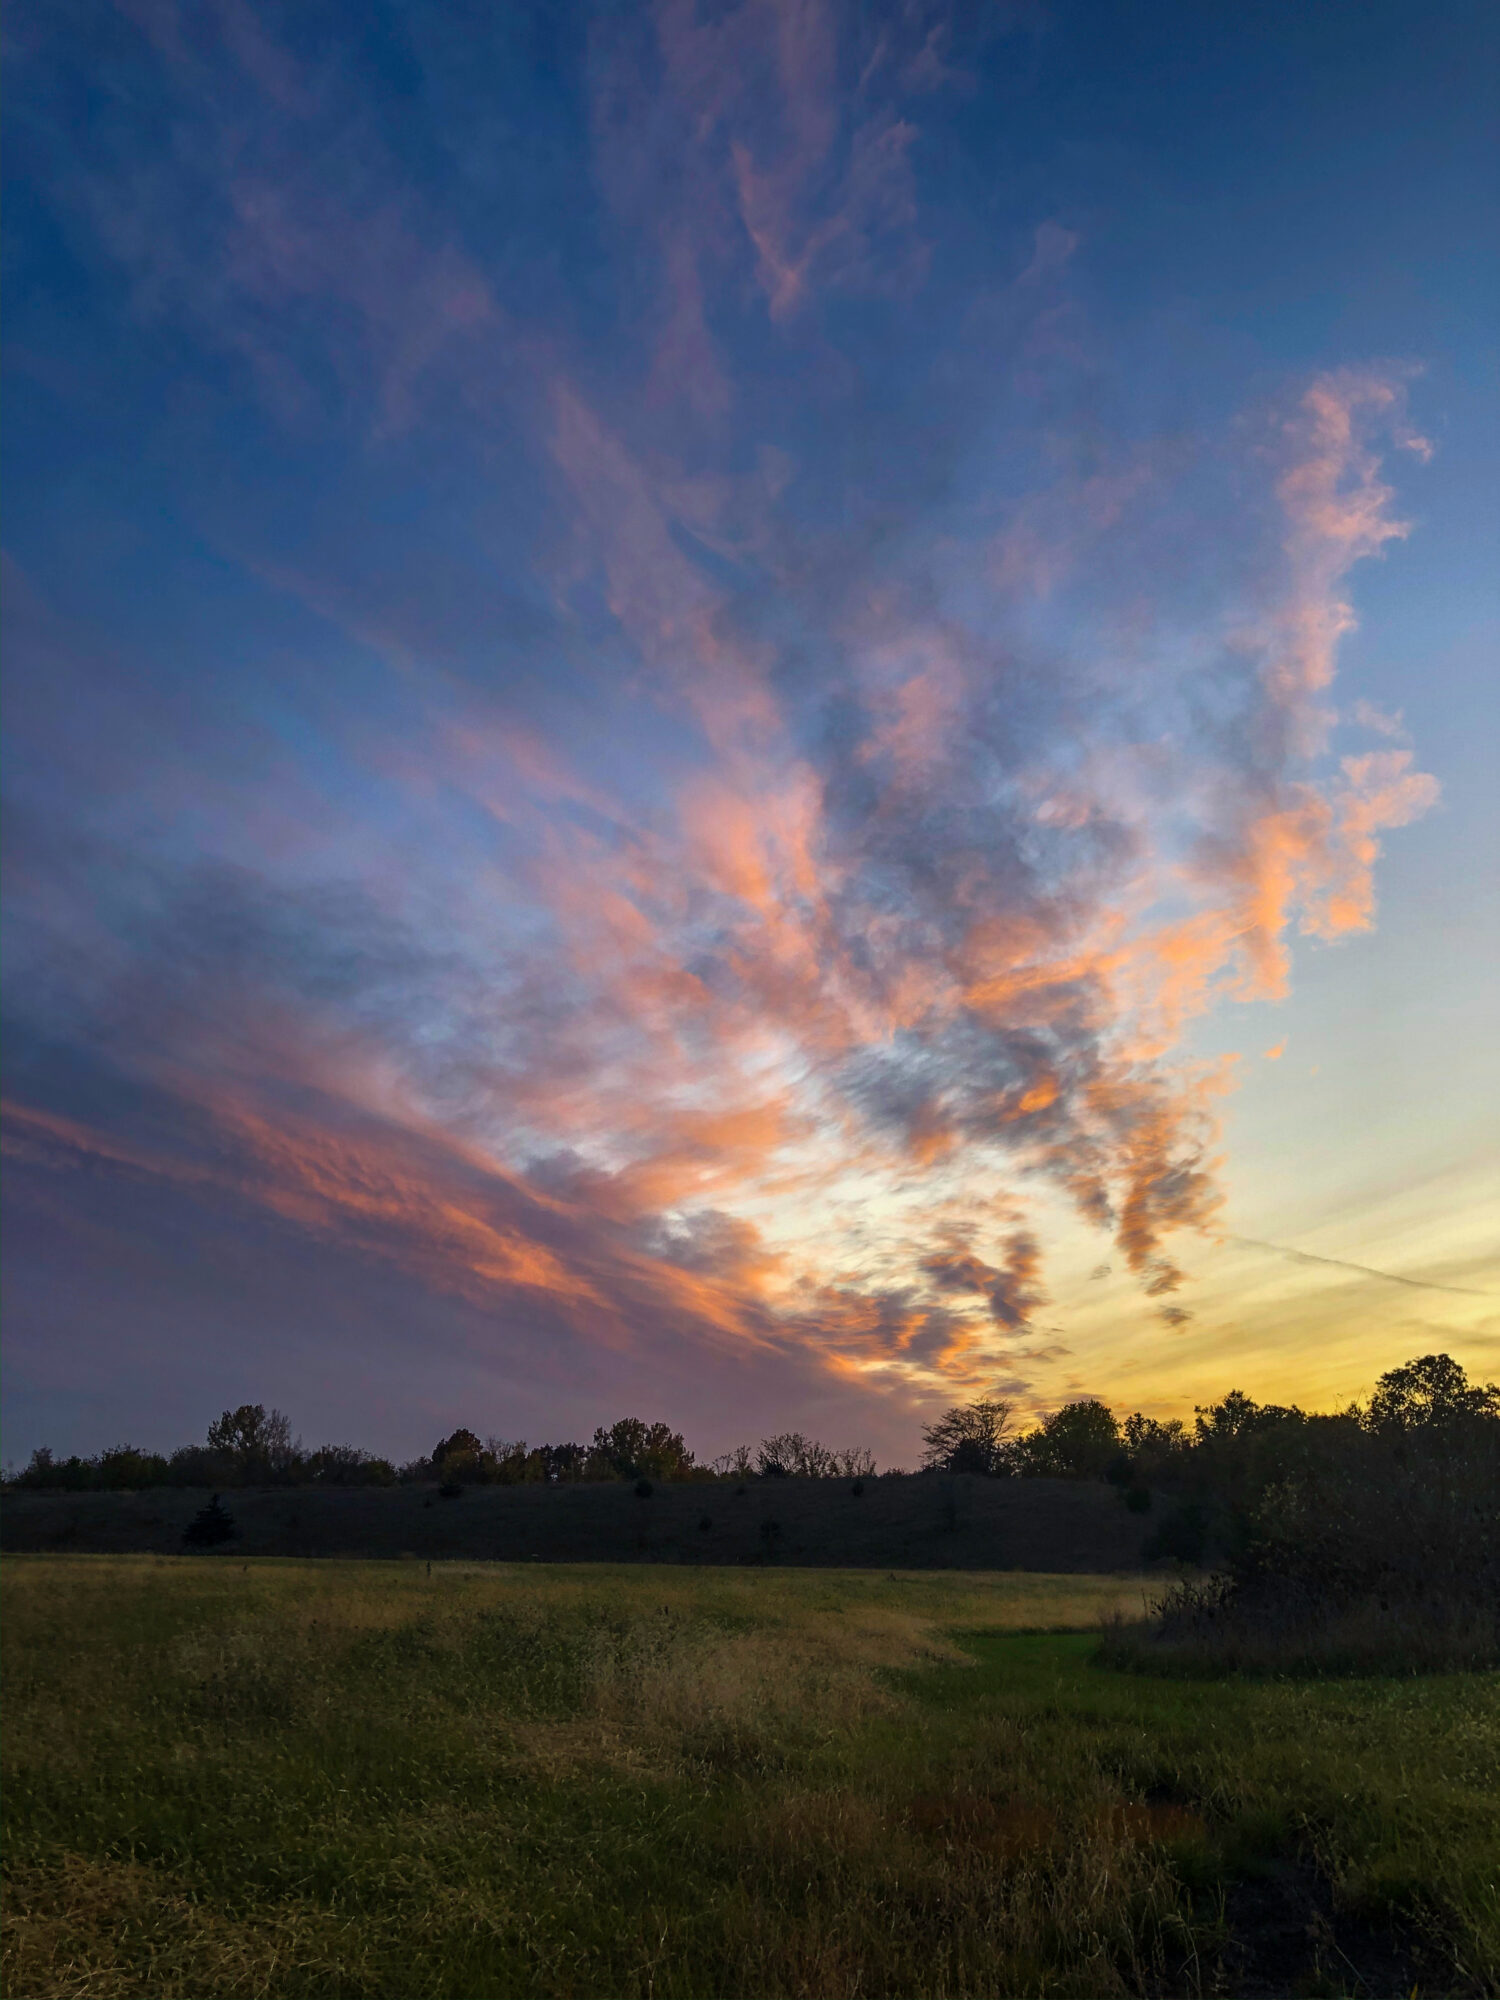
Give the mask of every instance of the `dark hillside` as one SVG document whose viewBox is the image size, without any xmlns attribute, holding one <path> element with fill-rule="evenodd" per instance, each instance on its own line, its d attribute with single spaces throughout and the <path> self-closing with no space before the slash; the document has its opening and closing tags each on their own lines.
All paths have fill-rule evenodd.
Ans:
<svg viewBox="0 0 1500 2000">
<path fill-rule="evenodd" d="M 223 1495 L 239 1533 L 225 1546 L 227 1555 L 317 1555 L 565 1561 L 630 1561 L 896 1568 L 1002 1569 L 1080 1573 L 1139 1569 L 1156 1515 L 1128 1512 L 1116 1490 L 1101 1482 L 916 1475 L 865 1480 L 859 1495 L 843 1480 L 793 1478 L 656 1485 L 643 1499 L 631 1484 L 473 1486 L 448 1499 L 432 1487 L 241 1489 Z M 8 1551 L 181 1552 L 184 1530 L 209 1497 L 199 1490 L 158 1488 L 139 1492 L 7 1492 L 0 1502 L 0 1546 Z"/>
</svg>

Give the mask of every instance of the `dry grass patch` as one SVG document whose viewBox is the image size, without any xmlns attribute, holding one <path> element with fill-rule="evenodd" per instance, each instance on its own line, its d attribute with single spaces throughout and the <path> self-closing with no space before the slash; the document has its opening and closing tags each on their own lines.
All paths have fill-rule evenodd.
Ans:
<svg viewBox="0 0 1500 2000">
<path fill-rule="evenodd" d="M 286 1989 L 289 1980 L 310 1991 L 321 1981 L 344 1985 L 378 1952 L 378 1938 L 368 1923 L 340 1922 L 326 1911 L 294 1903 L 237 1917 L 217 1908 L 186 1884 L 143 1865 L 61 1853 L 45 1864 L 7 1870 L 3 1952 L 4 1993 L 12 2000 L 37 1994 L 51 2000 L 139 2000 L 144 1993 L 163 2000 L 198 2000 L 207 1993 L 257 2000 Z"/>
</svg>

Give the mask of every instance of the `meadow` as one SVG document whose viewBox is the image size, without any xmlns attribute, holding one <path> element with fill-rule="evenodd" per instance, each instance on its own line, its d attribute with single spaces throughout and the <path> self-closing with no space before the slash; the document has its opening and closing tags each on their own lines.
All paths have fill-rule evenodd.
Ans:
<svg viewBox="0 0 1500 2000">
<path fill-rule="evenodd" d="M 5 1994 L 22 1996 L 644 1996 L 826 1996 L 1487 1993 L 1500 1987 L 1500 1676 L 1196 1680 L 1115 1671 L 1099 1662 L 1099 1625 L 1160 1586 L 1119 1576 L 265 1559 L 13 1554 L 3 1570 Z"/>
</svg>

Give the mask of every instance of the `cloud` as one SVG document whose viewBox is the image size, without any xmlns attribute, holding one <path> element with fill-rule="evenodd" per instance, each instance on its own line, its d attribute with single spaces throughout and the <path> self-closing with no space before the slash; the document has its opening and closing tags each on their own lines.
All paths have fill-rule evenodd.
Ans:
<svg viewBox="0 0 1500 2000">
<path fill-rule="evenodd" d="M 1045 705 L 1022 742 L 995 694 L 1024 675 L 986 652 L 960 622 L 919 613 L 908 590 L 844 620 L 840 673 L 858 700 L 820 752 L 795 725 L 768 651 L 736 628 L 722 586 L 680 547 L 660 485 L 562 382 L 553 444 L 599 552 L 614 615 L 656 689 L 702 730 L 651 813 L 575 773 L 565 750 L 520 727 L 470 724 L 433 742 L 447 783 L 470 784 L 492 749 L 508 770 L 505 817 L 537 840 L 510 886 L 537 921 L 482 969 L 471 944 L 417 949 L 333 887 L 300 897 L 221 873 L 185 887 L 169 920 L 129 915 L 122 937 L 141 996 L 107 992 L 112 1048 L 196 1097 L 227 1078 L 251 1092 L 234 1129 L 272 1133 L 290 1087 L 436 1132 L 446 1125 L 498 1163 L 573 1150 L 570 1197 L 684 1271 L 683 1244 L 717 1241 L 755 1307 L 835 1354 L 858 1326 L 866 1360 L 966 1371 L 980 1336 L 971 1324 L 907 1303 L 912 1280 L 983 1296 L 996 1329 L 1023 1326 L 1040 1300 L 1036 1236 L 1017 1228 L 998 1262 L 943 1251 L 943 1201 L 981 1173 L 1052 1181 L 1114 1239 L 1149 1297 L 1181 1287 L 1169 1234 L 1210 1226 L 1218 1210 L 1213 1096 L 1226 1080 L 1168 1060 L 1178 1027 L 1227 992 L 1278 991 L 1292 916 L 1324 937 L 1369 923 L 1377 830 L 1415 816 L 1434 793 L 1403 750 L 1344 760 L 1332 781 L 1290 776 L 1260 755 L 1211 786 L 1211 831 L 1171 851 L 1110 760 L 1073 772 L 1066 812 L 1044 760 L 1077 742 Z M 831 1285 L 798 1237 L 799 1211 L 863 1176 L 896 1217 L 891 1279 Z M 524 1289 L 522 1252 L 469 1219 L 442 1240 L 467 1283 Z M 1382 501 L 1354 505 L 1357 534 L 1317 519 L 1319 536 L 1378 549 Z M 912 1175 L 947 1176 L 924 1218 L 902 1193 Z M 546 1245 L 535 1263 L 559 1298 L 577 1281 Z M 1159 920 L 1158 901 L 1172 882 L 1197 899 L 1193 915 Z M 1318 396 L 1312 445 L 1325 491 L 1329 398 Z M 177 989 L 163 1010 L 146 968 L 171 963 Z M 851 1303 L 861 1284 L 892 1303 L 871 1320 Z M 1253 700 L 1287 699 L 1277 672 L 1261 672 Z M 818 1289 L 828 1323 L 808 1319 L 797 1286 Z M 300 1194 L 276 1211 L 314 1223 L 317 1207 Z M 1201 773 L 1190 770 L 1177 804 L 1194 804 Z M 1350 460 L 1358 481 L 1375 480 L 1362 448 Z M 729 1251 L 753 1226 L 756 1258 Z M 1220 829 L 1238 811 L 1237 845 Z"/>
<path fill-rule="evenodd" d="M 1401 711 L 1390 713 L 1364 698 L 1358 698 L 1350 712 L 1351 719 L 1359 726 L 1386 737 L 1399 739 L 1406 738 L 1408 733 Z"/>
<path fill-rule="evenodd" d="M 1435 1281 L 1415 1279 L 1348 1260 L 1334 1258 L 1244 1236 L 1230 1235 L 1226 1240 L 1246 1247 L 1270 1252 L 1297 1263 L 1341 1269 L 1366 1277 L 1414 1289 L 1448 1293 L 1461 1296 L 1488 1297 L 1493 1295 L 1473 1288 L 1449 1285 Z"/>
<path fill-rule="evenodd" d="M 65 1054 L 12 1060 L 13 1172 L 58 1219 L 77 1188 L 154 1189 L 255 1239 L 393 1272 L 412 1295 L 577 1352 L 727 1356 L 821 1389 L 926 1398 L 982 1382 L 1042 1305 L 1043 1216 L 1060 1201 L 1112 1243 L 1167 1325 L 1186 1322 L 1175 1237 L 1213 1230 L 1221 1209 L 1217 1104 L 1234 1071 L 1185 1056 L 1190 1024 L 1226 1002 L 1282 996 L 1300 937 L 1327 942 L 1370 927 L 1383 836 L 1432 807 L 1438 789 L 1404 746 L 1330 762 L 1328 689 L 1353 618 L 1349 574 L 1405 536 L 1384 458 L 1417 446 L 1395 375 L 1336 370 L 1194 441 L 1122 439 L 1065 412 L 1108 407 L 1078 275 L 1090 246 L 1053 216 L 1014 232 L 976 293 L 971 246 L 924 194 L 923 147 L 966 75 L 964 39 L 942 10 L 666 3 L 593 19 L 537 174 L 496 149 L 505 121 L 419 23 L 423 86 L 448 92 L 442 175 L 420 170 L 328 58 L 318 66 L 238 9 L 139 17 L 112 115 L 53 171 L 55 203 L 129 291 L 133 363 L 179 342 L 178 506 L 234 583 L 176 559 L 212 608 L 126 646 L 56 584 L 6 598 L 24 730 L 6 977 L 22 1035 Z M 516 203 L 514 232 L 496 239 L 496 186 Z"/>
<path fill-rule="evenodd" d="M 1017 1230 L 1006 1239 L 1004 1264 L 997 1269 L 959 1245 L 930 1253 L 922 1262 L 922 1271 L 938 1290 L 984 1294 L 996 1325 L 1012 1331 L 1026 1327 L 1034 1310 L 1046 1300 L 1040 1285 L 1041 1251 L 1036 1237 L 1028 1230 Z"/>
</svg>

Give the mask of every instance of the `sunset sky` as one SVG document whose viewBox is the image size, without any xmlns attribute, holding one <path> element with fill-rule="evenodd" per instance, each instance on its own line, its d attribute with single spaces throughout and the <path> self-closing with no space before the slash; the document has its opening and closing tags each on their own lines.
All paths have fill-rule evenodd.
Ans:
<svg viewBox="0 0 1500 2000">
<path fill-rule="evenodd" d="M 279 1404 L 301 1432 L 411 1456 L 458 1423 L 509 1437 L 579 1437 L 625 1413 L 671 1420 L 705 1454 L 789 1426 L 911 1465 L 924 1417 L 987 1391 L 1036 1414 L 1083 1393 L 1172 1415 L 1230 1389 L 1328 1407 L 1435 1347 L 1500 1376 L 1500 907 L 1497 151 L 1500 14 L 1489 4 L 831 5 L 816 0 L 311 8 L 226 0 L 18 0 L 7 10 L 5 480 L 5 1455 L 193 1439 L 226 1403 Z"/>
</svg>

